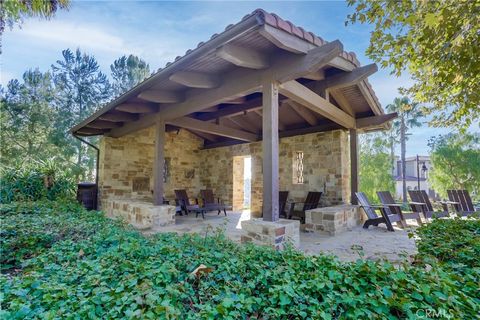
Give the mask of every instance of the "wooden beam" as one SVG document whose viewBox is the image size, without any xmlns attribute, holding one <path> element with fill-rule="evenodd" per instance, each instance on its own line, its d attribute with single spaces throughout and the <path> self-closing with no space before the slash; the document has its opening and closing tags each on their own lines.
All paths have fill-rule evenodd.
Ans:
<svg viewBox="0 0 480 320">
<path fill-rule="evenodd" d="M 246 102 L 246 98 L 242 96 L 243 97 L 239 97 L 229 100 L 225 101 L 224 104 L 244 104 Z"/>
<path fill-rule="evenodd" d="M 355 112 L 349 102 L 342 93 L 338 90 L 332 90 L 330 91 L 329 92 L 329 97 L 331 96 L 339 104 L 340 108 L 348 114 L 353 117 L 355 117 Z"/>
<path fill-rule="evenodd" d="M 157 103 L 178 103 L 183 101 L 184 100 L 184 96 L 179 92 L 174 91 L 156 90 L 147 90 L 138 94 L 138 98 L 139 98 L 143 100 L 149 101 Z"/>
<path fill-rule="evenodd" d="M 355 119 L 320 96 L 311 90 L 296 81 L 290 81 L 280 85 L 280 92 L 284 95 L 317 113 L 337 123 L 346 128 L 355 128 Z"/>
<path fill-rule="evenodd" d="M 126 103 L 118 105 L 115 109 L 115 110 L 122 111 L 130 113 L 135 113 L 139 114 L 144 113 L 153 113 L 158 111 L 158 106 L 153 105 L 151 104 L 131 103 Z"/>
<path fill-rule="evenodd" d="M 188 130 L 191 132 L 195 135 L 196 135 L 201 138 L 205 140 L 212 141 L 212 142 L 216 142 L 218 140 L 217 137 L 217 136 L 203 132 L 198 131 L 194 130 Z"/>
<path fill-rule="evenodd" d="M 279 106 L 278 95 L 278 84 L 274 82 L 265 82 L 263 86 L 263 124 L 262 128 L 263 136 L 262 146 L 263 168 L 263 220 L 275 222 L 279 220 L 279 147 L 278 124 L 278 110 Z"/>
<path fill-rule="evenodd" d="M 281 132 L 282 131 L 286 130 L 286 128 L 285 124 L 280 121 L 280 118 L 278 121 L 278 128 Z M 257 109 L 253 111 L 255 112 L 255 113 L 261 117 L 262 117 L 262 123 L 263 121 L 263 111 L 259 109 Z"/>
<path fill-rule="evenodd" d="M 119 122 L 129 122 L 133 121 L 138 120 L 138 115 L 133 114 L 124 112 L 117 111 L 113 111 L 100 115 L 98 119 L 106 121 Z"/>
<path fill-rule="evenodd" d="M 365 66 L 359 67 L 349 72 L 340 73 L 326 78 L 322 80 L 321 85 L 326 89 L 336 89 L 357 84 L 371 75 L 376 72 L 377 72 L 378 68 L 376 64 L 370 64 Z"/>
<path fill-rule="evenodd" d="M 164 166 L 165 160 L 164 156 L 165 138 L 165 122 L 158 120 L 155 125 L 155 145 L 153 169 L 153 205 L 163 205 L 164 189 Z"/>
<path fill-rule="evenodd" d="M 200 111 L 208 107 L 220 104 L 226 100 L 246 95 L 258 91 L 261 87 L 263 78 L 276 79 L 281 82 L 296 79 L 304 75 L 318 70 L 343 50 L 342 44 L 338 41 L 334 41 L 310 51 L 305 55 L 279 54 L 273 59 L 271 68 L 264 70 L 254 70 L 243 68 L 237 68 L 224 76 L 222 85 L 217 88 L 206 91 L 202 89 L 192 89 L 186 92 L 185 101 L 181 103 L 168 105 L 163 108 L 153 117 L 143 117 L 138 121 L 125 125 L 121 128 L 112 130 L 110 135 L 114 137 L 118 137 L 150 126 L 158 119 L 162 118 L 166 120 L 170 120 L 184 116 L 191 113 Z"/>
<path fill-rule="evenodd" d="M 261 108 L 261 102 L 262 104 L 261 98 L 256 98 L 239 105 L 235 105 L 225 106 L 221 109 L 217 111 L 199 115 L 196 117 L 200 120 L 206 121 L 228 116 L 233 116 L 257 108 Z"/>
<path fill-rule="evenodd" d="M 303 78 L 309 79 L 311 80 L 315 80 L 317 81 L 325 79 L 325 74 L 324 70 L 319 70 L 314 72 L 313 72 L 304 76 Z"/>
<path fill-rule="evenodd" d="M 316 125 L 318 121 L 316 117 L 309 109 L 304 107 L 295 101 L 289 99 L 286 103 L 302 118 L 310 125 L 312 126 Z"/>
<path fill-rule="evenodd" d="M 371 127 L 379 126 L 398 117 L 398 115 L 395 111 L 394 113 L 392 113 L 369 117 L 356 119 L 356 125 L 357 129 L 363 129 Z"/>
<path fill-rule="evenodd" d="M 215 75 L 196 72 L 180 71 L 173 74 L 169 77 L 169 80 L 188 87 L 195 88 L 200 88 L 207 89 L 216 88 L 220 86 L 220 79 Z"/>
<path fill-rule="evenodd" d="M 109 131 L 108 129 L 97 129 L 84 127 L 75 132 L 75 133 L 79 135 L 84 135 L 88 136 L 93 135 L 100 135 L 105 133 Z"/>
<path fill-rule="evenodd" d="M 260 133 L 261 129 L 261 127 L 257 127 L 250 123 L 249 121 L 242 118 L 241 117 L 243 116 L 237 115 L 239 116 L 229 118 L 230 120 L 238 125 L 245 130 L 256 134 Z"/>
<path fill-rule="evenodd" d="M 268 57 L 265 55 L 254 50 L 229 44 L 227 44 L 217 49 L 216 54 L 219 57 L 237 66 L 242 67 L 254 69 L 266 69 L 269 65 Z"/>
<path fill-rule="evenodd" d="M 240 140 L 247 141 L 251 142 L 259 140 L 260 136 L 245 131 L 227 127 L 208 122 L 206 122 L 187 117 L 184 117 L 173 120 L 166 121 L 169 124 L 184 128 L 221 136 L 227 137 Z"/>
<path fill-rule="evenodd" d="M 349 129 L 350 137 L 350 164 L 351 180 L 351 193 L 350 195 L 351 203 L 355 205 L 358 204 L 357 197 L 356 199 L 355 193 L 358 192 L 358 154 L 358 137 L 356 129 Z"/>
<path fill-rule="evenodd" d="M 90 128 L 99 129 L 110 129 L 120 127 L 123 125 L 120 123 L 108 121 L 98 120 L 94 120 L 94 121 L 86 125 L 86 127 Z"/>
</svg>

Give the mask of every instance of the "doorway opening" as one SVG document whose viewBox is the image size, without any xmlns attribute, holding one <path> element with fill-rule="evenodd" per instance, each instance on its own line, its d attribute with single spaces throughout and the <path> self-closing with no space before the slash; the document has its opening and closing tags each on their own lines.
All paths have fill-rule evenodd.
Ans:
<svg viewBox="0 0 480 320">
<path fill-rule="evenodd" d="M 250 210 L 251 204 L 251 189 L 252 167 L 252 160 L 251 156 L 238 156 L 233 158 L 233 210 L 238 211 Z"/>
</svg>

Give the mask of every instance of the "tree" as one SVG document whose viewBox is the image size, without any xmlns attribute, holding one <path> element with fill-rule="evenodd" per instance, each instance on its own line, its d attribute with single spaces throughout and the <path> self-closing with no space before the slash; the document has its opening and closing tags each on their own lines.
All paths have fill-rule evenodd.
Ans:
<svg viewBox="0 0 480 320">
<path fill-rule="evenodd" d="M 111 87 L 106 76 L 99 69 L 99 65 L 94 57 L 83 53 L 78 48 L 74 53 L 69 49 L 62 51 L 63 60 L 58 60 L 55 65 L 52 65 L 54 80 L 57 90 L 55 105 L 57 112 L 52 140 L 57 146 L 61 147 L 67 158 L 76 155 L 76 164 L 80 171 L 78 175 L 85 179 L 84 168 L 88 168 L 90 175 L 93 170 L 94 157 L 93 153 L 85 154 L 91 151 L 79 141 L 75 140 L 68 131 L 72 127 L 92 113 L 111 97 Z"/>
<path fill-rule="evenodd" d="M 386 105 L 387 110 L 391 112 L 398 112 L 399 117 L 393 121 L 393 128 L 397 132 L 400 137 L 401 149 L 401 153 L 402 185 L 402 194 L 403 202 L 407 202 L 406 172 L 406 142 L 409 128 L 422 126 L 418 119 L 423 116 L 422 112 L 419 110 L 419 106 L 417 103 L 413 103 L 406 97 L 401 98 L 395 98 L 393 104 Z"/>
<path fill-rule="evenodd" d="M 434 114 L 432 124 L 436 126 L 461 126 L 466 129 L 474 120 L 480 118 L 480 61 L 477 56 L 480 51 L 480 6 L 478 1 L 464 0 L 429 1 L 357 0 L 347 0 L 349 6 L 355 6 L 355 13 L 348 15 L 346 24 L 356 22 L 373 24 L 374 28 L 366 54 L 384 67 L 393 67 L 392 73 L 398 76 L 408 70 L 414 80 L 413 86 L 404 91 L 409 94 L 418 102 L 431 104 L 424 111 Z"/>
<path fill-rule="evenodd" d="M 114 61 L 110 67 L 113 80 L 113 87 L 115 95 L 117 96 L 127 91 L 142 81 L 150 75 L 149 65 L 143 60 L 133 55 L 129 55 L 127 58 L 125 55 Z"/>
<path fill-rule="evenodd" d="M 359 160 L 360 164 L 359 177 L 359 189 L 367 195 L 371 199 L 377 199 L 376 191 L 388 191 L 395 192 L 395 186 L 392 174 L 391 173 L 392 168 L 388 151 L 388 141 L 385 140 L 384 134 L 378 133 L 360 135 L 360 145 Z"/>
<path fill-rule="evenodd" d="M 1 2 L 0 19 L 0 33 L 2 35 L 6 25 L 12 27 L 16 24 L 21 24 L 25 17 L 33 17 L 35 16 L 48 19 L 54 15 L 58 9 L 68 9 L 70 4 L 70 0 L 5 0 Z"/>
<path fill-rule="evenodd" d="M 5 164 L 12 164 L 16 162 L 22 162 L 34 159 L 43 159 L 50 158 L 51 154 L 51 149 L 48 140 L 50 134 L 52 130 L 51 122 L 53 121 L 54 113 L 50 106 L 53 100 L 54 94 L 54 89 L 50 72 L 43 73 L 36 69 L 27 71 L 23 74 L 22 83 L 16 79 L 9 81 L 5 93 L 2 92 L 1 111 L 0 116 L 2 126 L 0 135 L 1 139 L 1 144 L 2 162 Z"/>
<path fill-rule="evenodd" d="M 435 190 L 445 197 L 447 189 L 466 189 L 473 193 L 478 197 L 480 194 L 480 134 L 467 134 L 452 133 L 445 135 L 441 135 L 430 140 L 429 145 L 431 148 L 431 153 L 432 169 L 429 173 L 429 180 Z"/>
</svg>

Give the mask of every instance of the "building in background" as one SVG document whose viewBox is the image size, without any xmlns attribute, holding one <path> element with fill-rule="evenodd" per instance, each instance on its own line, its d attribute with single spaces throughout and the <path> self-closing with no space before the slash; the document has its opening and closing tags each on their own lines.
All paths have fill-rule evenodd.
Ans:
<svg viewBox="0 0 480 320">
<path fill-rule="evenodd" d="M 430 198 L 435 199 L 439 199 L 439 195 L 431 188 L 428 179 L 429 172 L 430 172 L 432 167 L 429 156 L 415 156 L 411 157 L 406 157 L 406 178 L 407 190 L 418 190 L 420 185 L 420 190 L 426 190 Z M 396 189 L 396 198 L 402 198 L 402 163 L 397 156 L 394 166 L 394 177 Z"/>
</svg>

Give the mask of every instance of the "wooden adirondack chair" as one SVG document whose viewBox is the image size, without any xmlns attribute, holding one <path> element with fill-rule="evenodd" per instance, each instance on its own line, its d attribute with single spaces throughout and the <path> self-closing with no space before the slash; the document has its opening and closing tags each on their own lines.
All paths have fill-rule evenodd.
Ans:
<svg viewBox="0 0 480 320">
<path fill-rule="evenodd" d="M 419 212 L 403 212 L 401 208 L 403 204 L 396 203 L 389 191 L 378 191 L 377 194 L 381 202 L 385 206 L 385 210 L 390 211 L 389 214 L 397 214 L 401 216 L 401 220 L 400 223 L 406 228 L 406 220 L 413 219 L 417 221 L 419 225 L 423 225 Z M 410 203 L 410 205 L 414 204 L 419 205 L 422 203 Z"/>
<path fill-rule="evenodd" d="M 203 202 L 203 208 L 205 208 L 207 212 L 208 211 L 218 211 L 218 215 L 222 211 L 224 212 L 225 216 L 227 215 L 226 210 L 230 210 L 233 208 L 230 206 L 226 205 L 221 202 L 220 197 L 219 199 L 218 197 L 216 202 L 212 189 L 205 189 L 200 191 L 202 200 Z"/>
<path fill-rule="evenodd" d="M 365 193 L 361 192 L 356 192 L 355 194 L 361 206 L 364 210 L 366 214 L 368 219 L 364 222 L 363 228 L 368 229 L 369 225 L 377 226 L 381 223 L 385 223 L 388 231 L 394 231 L 392 224 L 392 222 L 397 222 L 398 224 L 401 220 L 401 216 L 397 214 L 392 213 L 387 215 L 387 211 L 383 205 L 382 206 L 372 205 L 369 200 Z M 376 210 L 380 210 L 380 216 L 378 216 Z"/>
<path fill-rule="evenodd" d="M 282 217 L 287 218 L 287 214 L 285 210 L 288 199 L 289 191 L 279 191 L 279 216 Z"/>
<path fill-rule="evenodd" d="M 190 202 L 189 198 L 185 189 L 181 189 L 177 190 L 174 190 L 176 199 L 175 198 L 176 203 L 187 216 L 190 211 L 195 211 L 197 216 L 201 212 L 203 217 L 203 211 L 198 210 L 200 209 L 200 208 L 198 204 L 198 200 L 196 198 L 195 200 L 196 204 L 192 205 Z"/>
<path fill-rule="evenodd" d="M 298 219 L 302 222 L 300 223 L 305 223 L 305 211 L 308 210 L 313 209 L 318 207 L 322 193 L 323 192 L 309 192 L 307 195 L 306 200 L 303 202 L 293 202 L 291 203 L 288 217 L 290 219 Z M 301 210 L 295 210 L 296 203 L 297 204 L 303 204 L 303 206 Z"/>
<path fill-rule="evenodd" d="M 414 212 L 422 213 L 425 219 L 434 218 L 448 217 L 449 213 L 444 206 L 444 211 L 435 211 L 429 198 L 425 190 L 409 190 L 408 192 L 410 197 L 412 201 L 410 204 L 411 208 Z"/>
<path fill-rule="evenodd" d="M 450 201 L 453 203 L 458 215 L 463 216 L 468 216 L 476 213 L 480 213 L 480 210 L 474 207 L 473 203 L 469 194 L 467 190 L 446 190 Z"/>
</svg>

